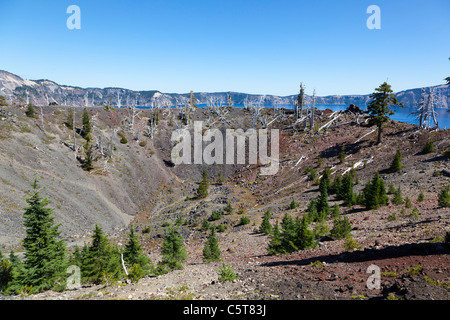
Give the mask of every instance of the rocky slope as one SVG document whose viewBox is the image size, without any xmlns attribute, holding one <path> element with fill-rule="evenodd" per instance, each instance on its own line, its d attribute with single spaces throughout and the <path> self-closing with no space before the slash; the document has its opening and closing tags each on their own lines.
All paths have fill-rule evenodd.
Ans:
<svg viewBox="0 0 450 320">
<path fill-rule="evenodd" d="M 392 121 L 387 124 L 381 145 L 375 144 L 376 132 L 362 121 L 357 125 L 353 114 L 343 113 L 330 130 L 312 134 L 302 131 L 287 114 L 272 123 L 270 127 L 280 129 L 280 170 L 275 176 L 260 176 L 260 165 L 231 166 L 173 165 L 170 158 L 170 133 L 182 124 L 174 112 L 161 111 L 157 133 L 152 140 L 141 133 L 139 142 L 135 140 L 137 134 L 123 129 L 123 120 L 129 116 L 128 110 L 105 111 L 101 108 L 89 108 L 95 125 L 94 134 L 108 141 L 112 128 L 117 127 L 127 134 L 128 143 L 120 144 L 118 135 L 113 135 L 116 149 L 111 159 L 98 158 L 94 172 L 84 173 L 71 148 L 72 132 L 63 123 L 68 109 L 61 107 L 44 108 L 44 120 L 25 118 L 24 109 L 10 107 L 1 109 L 0 136 L 0 229 L 0 242 L 4 248 L 17 247 L 22 235 L 21 216 L 25 204 L 23 199 L 33 176 L 37 174 L 46 188 L 43 193 L 51 199 L 65 238 L 73 244 L 89 240 L 89 232 L 98 221 L 116 243 L 123 243 L 127 223 L 136 225 L 144 249 L 155 263 L 160 259 L 159 249 L 166 225 L 182 219 L 181 232 L 188 250 L 188 259 L 183 270 L 156 277 L 146 277 L 137 284 L 98 286 L 86 286 L 78 290 L 63 293 L 47 292 L 27 297 L 15 296 L 7 299 L 236 299 L 435 299 L 448 300 L 450 277 L 450 248 L 442 242 L 446 232 L 450 231 L 450 211 L 437 205 L 437 194 L 450 180 L 443 172 L 449 168 L 449 159 L 440 154 L 450 146 L 450 130 L 418 131 L 416 126 Z M 359 181 L 355 188 L 357 193 L 377 170 L 387 185 L 401 186 L 403 195 L 411 200 L 411 208 L 392 204 L 370 211 L 356 205 L 351 208 L 341 206 L 341 214 L 349 218 L 353 228 L 352 236 L 361 248 L 351 250 L 342 248 L 344 241 L 321 237 L 317 247 L 287 255 L 269 256 L 266 249 L 270 237 L 255 232 L 268 208 L 272 213 L 271 224 L 280 221 L 285 213 L 300 217 L 304 214 L 309 201 L 319 194 L 317 179 L 311 180 L 306 168 L 316 169 L 318 174 L 326 167 L 332 168 L 332 179 L 354 168 Z M 219 282 L 217 270 L 221 263 L 202 263 L 202 249 L 208 233 L 201 230 L 201 222 L 215 210 L 222 209 L 230 202 L 235 210 L 214 223 L 224 226 L 225 232 L 218 233 L 223 262 L 230 264 L 240 276 L 235 282 Z M 252 123 L 248 109 L 236 108 L 228 111 L 224 117 L 236 128 L 249 128 Z M 193 199 L 203 169 L 207 170 L 210 181 L 209 196 L 202 200 Z M 374 264 L 382 270 L 380 289 L 367 288 L 368 267 Z M 202 108 L 193 111 L 191 119 L 210 120 L 211 127 L 230 127 Z M 391 174 L 388 169 L 396 149 L 401 149 L 403 170 Z M 317 111 L 316 129 L 330 120 L 330 112 Z M 135 125 L 144 132 L 151 114 L 147 109 Z M 421 154 L 422 146 L 429 140 L 434 141 L 435 152 Z M 250 225 L 239 225 L 242 214 L 250 217 Z M 347 152 L 342 162 L 337 158 L 343 145 Z M 264 110 L 269 120 L 276 119 L 273 110 Z M 294 198 L 300 207 L 291 210 L 287 207 Z M 342 203 L 330 195 L 330 205 Z M 417 200 L 420 191 L 425 195 L 423 203 Z M 413 207 L 419 210 L 419 218 L 412 215 Z M 217 178 L 221 171 L 226 181 L 222 183 Z M 326 224 L 330 228 L 333 222 L 327 219 Z"/>
</svg>

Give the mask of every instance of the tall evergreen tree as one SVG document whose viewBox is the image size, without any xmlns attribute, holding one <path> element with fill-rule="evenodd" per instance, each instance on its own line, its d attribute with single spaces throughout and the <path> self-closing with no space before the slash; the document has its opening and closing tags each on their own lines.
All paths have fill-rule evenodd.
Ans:
<svg viewBox="0 0 450 320">
<path fill-rule="evenodd" d="M 206 262 L 216 261 L 220 261 L 221 257 L 221 253 L 218 240 L 215 229 L 213 226 L 210 230 L 210 234 L 208 237 L 203 249 L 203 261 Z"/>
<path fill-rule="evenodd" d="M 321 179 L 320 186 L 319 184 L 320 194 L 317 200 L 317 210 L 319 218 L 318 220 L 321 221 L 325 220 L 327 216 L 330 211 L 330 207 L 328 201 L 328 190 L 329 180 L 325 179 Z"/>
<path fill-rule="evenodd" d="M 353 191 L 353 178 L 351 174 L 347 173 L 344 177 L 342 181 L 341 190 L 340 188 L 339 198 L 343 201 L 345 206 L 351 207 L 355 202 L 355 195 Z"/>
<path fill-rule="evenodd" d="M 377 125 L 378 131 L 377 144 L 381 143 L 383 127 L 385 122 L 389 121 L 389 116 L 394 115 L 394 112 L 391 108 L 391 106 L 398 106 L 403 107 L 403 104 L 399 103 L 393 92 L 390 85 L 385 82 L 379 86 L 381 87 L 376 88 L 374 93 L 369 97 L 372 99 L 369 103 L 367 107 L 370 117 L 369 122 L 369 126 Z"/>
<path fill-rule="evenodd" d="M 308 205 L 307 212 L 307 218 L 309 222 L 313 222 L 318 221 L 319 216 L 318 214 L 317 205 L 317 201 L 316 199 L 312 199 Z"/>
<path fill-rule="evenodd" d="M 81 161 L 81 165 L 82 169 L 86 171 L 90 171 L 94 169 L 94 163 L 93 165 L 94 157 L 94 150 L 92 145 L 90 142 L 90 140 L 87 140 L 83 146 L 83 147 L 85 154 L 85 158 Z"/>
<path fill-rule="evenodd" d="M 197 190 L 197 198 L 200 199 L 206 198 L 208 195 L 208 190 L 209 184 L 207 174 L 205 169 L 203 169 L 202 177 L 202 181 L 201 181 Z"/>
<path fill-rule="evenodd" d="M 331 179 L 330 181 L 331 172 L 330 168 L 325 168 L 322 173 L 322 176 L 320 180 L 320 184 L 323 184 L 328 192 L 331 187 Z"/>
<path fill-rule="evenodd" d="M 40 195 L 38 181 L 36 178 L 32 185 L 32 191 L 26 201 L 28 205 L 25 209 L 24 216 L 24 225 L 26 229 L 26 235 L 23 241 L 23 245 L 25 249 L 25 258 L 21 272 L 17 276 L 14 282 L 15 288 L 19 290 L 21 286 L 31 286 L 33 292 L 40 292 L 48 289 L 55 288 L 57 281 L 62 286 L 66 277 L 65 273 L 67 265 L 65 243 L 59 239 L 60 232 L 58 231 L 59 225 L 54 224 L 53 209 L 47 207 L 50 202 L 47 198 L 42 198 Z"/>
<path fill-rule="evenodd" d="M 340 191 L 342 183 L 342 179 L 340 175 L 336 175 L 332 184 L 330 187 L 330 192 L 336 194 L 337 198 L 339 198 Z"/>
<path fill-rule="evenodd" d="M 403 197 L 402 196 L 402 192 L 400 186 L 399 186 L 395 193 L 393 198 L 392 201 L 393 204 L 399 205 L 404 203 Z"/>
<path fill-rule="evenodd" d="M 271 238 L 268 245 L 267 250 L 269 254 L 274 255 L 281 253 L 285 253 L 285 251 L 282 245 L 281 234 L 278 220 L 277 220 L 273 229 L 273 234 L 272 232 Z"/>
<path fill-rule="evenodd" d="M 296 246 L 298 250 L 304 250 L 310 248 L 314 246 L 314 239 L 315 237 L 313 231 L 309 230 L 308 227 L 308 223 L 305 216 L 301 219 L 301 221 L 298 217 L 296 221 L 295 233 L 296 231 L 295 238 L 295 246 Z"/>
<path fill-rule="evenodd" d="M 27 117 L 32 118 L 36 118 L 36 115 L 35 110 L 32 104 L 31 103 L 27 105 L 27 109 L 25 113 Z"/>
<path fill-rule="evenodd" d="M 102 228 L 100 228 L 97 223 L 93 232 L 92 241 L 91 245 L 84 250 L 82 267 L 81 268 L 83 279 L 88 282 L 97 283 L 101 283 L 105 275 L 114 279 L 119 280 L 122 276 L 122 270 L 119 251 L 116 247 L 111 244 L 107 236 L 103 232 Z"/>
<path fill-rule="evenodd" d="M 90 141 L 92 137 L 91 138 L 92 126 L 90 120 L 90 116 L 88 111 L 86 107 L 85 106 L 84 111 L 82 117 L 82 135 L 83 137 L 86 141 Z"/>
<path fill-rule="evenodd" d="M 145 255 L 143 251 L 137 235 L 133 226 L 131 226 L 130 231 L 128 235 L 128 241 L 124 249 L 123 253 L 123 257 L 124 261 L 127 265 L 131 267 L 134 265 L 139 265 L 145 275 L 152 271 L 153 264 L 150 258 Z"/>
<path fill-rule="evenodd" d="M 388 204 L 388 197 L 386 193 L 385 185 L 384 180 L 381 179 L 378 172 L 376 172 L 372 180 L 367 183 L 363 191 L 364 197 L 364 203 L 367 209 L 372 210 Z"/>
<path fill-rule="evenodd" d="M 285 251 L 286 252 L 293 252 L 297 250 L 297 248 L 295 244 L 295 235 L 296 237 L 295 223 L 294 219 L 288 214 L 286 213 L 283 217 L 281 224 L 281 244 Z"/>
<path fill-rule="evenodd" d="M 393 160 L 390 166 L 390 171 L 392 172 L 396 172 L 400 171 L 403 167 L 401 163 L 401 161 L 402 155 L 400 150 L 397 150 Z"/>
<path fill-rule="evenodd" d="M 186 262 L 187 255 L 183 239 L 179 233 L 177 229 L 172 227 L 168 232 L 164 238 L 161 249 L 162 259 L 158 264 L 158 273 L 163 274 L 168 272 L 174 269 L 183 269 L 182 263 Z"/>
<path fill-rule="evenodd" d="M 272 226 L 270 222 L 271 214 L 270 210 L 267 210 L 264 215 L 263 220 L 259 229 L 260 232 L 264 234 L 268 235 L 272 233 Z"/>
</svg>

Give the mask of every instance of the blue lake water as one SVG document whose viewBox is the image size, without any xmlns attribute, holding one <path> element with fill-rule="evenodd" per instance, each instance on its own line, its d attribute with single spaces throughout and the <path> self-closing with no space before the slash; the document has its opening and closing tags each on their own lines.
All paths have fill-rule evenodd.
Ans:
<svg viewBox="0 0 450 320">
<path fill-rule="evenodd" d="M 395 114 L 390 117 L 391 119 L 402 122 L 414 124 L 419 124 L 419 122 L 416 118 L 416 115 L 411 114 L 418 110 L 415 108 L 403 107 L 405 108 L 397 107 L 393 107 Z M 435 109 L 437 113 L 437 119 L 440 129 L 450 129 L 450 112 L 447 112 L 447 109 Z M 349 106 L 343 105 L 318 105 L 317 108 L 321 110 L 324 110 L 328 108 L 334 111 L 340 111 L 344 110 Z M 364 109 L 364 107 L 360 107 Z"/>
<path fill-rule="evenodd" d="M 414 124 L 418 124 L 418 120 L 416 120 L 416 116 L 411 114 L 417 110 L 416 108 L 403 107 L 405 108 L 398 107 L 394 107 L 393 109 L 395 113 L 391 118 L 391 119 L 402 122 Z M 441 129 L 450 129 L 450 112 L 447 111 L 447 109 L 436 109 L 438 122 Z M 315 105 L 320 110 L 330 109 L 334 111 L 342 111 L 347 109 L 348 105 Z M 290 105 L 282 105 L 278 107 L 283 107 L 289 109 L 294 108 Z M 244 104 L 235 104 L 235 107 L 244 107 Z M 207 104 L 199 104 L 198 107 L 205 107 Z M 264 107 L 273 108 L 273 105 L 266 105 Z M 365 110 L 365 107 L 361 106 L 359 107 Z M 141 107 L 147 109 L 147 107 Z"/>
</svg>

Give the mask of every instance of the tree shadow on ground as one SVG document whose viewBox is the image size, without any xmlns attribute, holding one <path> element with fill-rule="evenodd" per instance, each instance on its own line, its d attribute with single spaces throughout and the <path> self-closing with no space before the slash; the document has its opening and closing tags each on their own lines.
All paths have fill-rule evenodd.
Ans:
<svg viewBox="0 0 450 320">
<path fill-rule="evenodd" d="M 318 260 L 329 264 L 342 262 L 347 263 L 352 263 L 403 257 L 408 256 L 446 255 L 450 253 L 450 246 L 439 243 L 413 243 L 409 244 L 405 244 L 397 246 L 390 246 L 380 249 L 367 249 L 328 255 L 316 256 L 304 259 L 296 260 L 289 260 L 269 262 L 261 265 L 263 266 L 272 267 L 290 265 L 306 266 Z"/>
<path fill-rule="evenodd" d="M 423 162 L 438 162 L 443 161 L 447 159 L 447 157 L 443 155 L 438 155 L 432 158 L 423 160 Z"/>
<path fill-rule="evenodd" d="M 337 144 L 334 146 L 328 148 L 320 152 L 320 157 L 323 158 L 329 158 L 338 157 L 341 151 L 342 151 L 342 147 L 344 147 L 346 156 L 356 154 L 363 148 L 363 145 L 369 140 L 365 139 L 367 140 L 363 140 L 356 143 L 345 143 Z"/>
</svg>

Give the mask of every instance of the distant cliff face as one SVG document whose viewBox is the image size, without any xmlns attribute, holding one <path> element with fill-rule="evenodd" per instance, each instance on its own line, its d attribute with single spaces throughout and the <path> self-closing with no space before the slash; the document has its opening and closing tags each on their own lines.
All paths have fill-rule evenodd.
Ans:
<svg viewBox="0 0 450 320">
<path fill-rule="evenodd" d="M 4 96 L 10 104 L 24 104 L 29 103 L 42 106 L 52 104 L 74 106 L 78 107 L 99 105 L 126 106 L 134 105 L 143 106 L 151 106 L 155 103 L 162 105 L 186 104 L 190 94 L 162 93 L 156 90 L 142 91 L 136 91 L 120 88 L 84 88 L 62 85 L 49 80 L 25 80 L 18 76 L 8 72 L 0 70 L 0 95 Z M 223 103 L 227 102 L 228 93 L 230 94 L 235 104 L 243 104 L 247 99 L 254 102 L 260 101 L 264 104 L 273 105 L 289 105 L 296 101 L 297 94 L 283 97 L 270 95 L 256 95 L 234 92 L 204 93 L 196 91 L 197 104 L 206 104 L 212 99 Z M 365 95 L 339 95 L 316 97 L 316 104 L 345 105 L 355 104 L 364 107 L 370 100 L 369 94 Z M 399 101 L 407 107 L 414 107 L 420 99 L 422 92 L 421 88 L 399 91 L 396 95 Z M 450 102 L 450 85 L 434 86 L 437 99 L 437 107 L 448 109 Z M 311 104 L 311 96 L 306 95 L 306 103 Z"/>
</svg>

